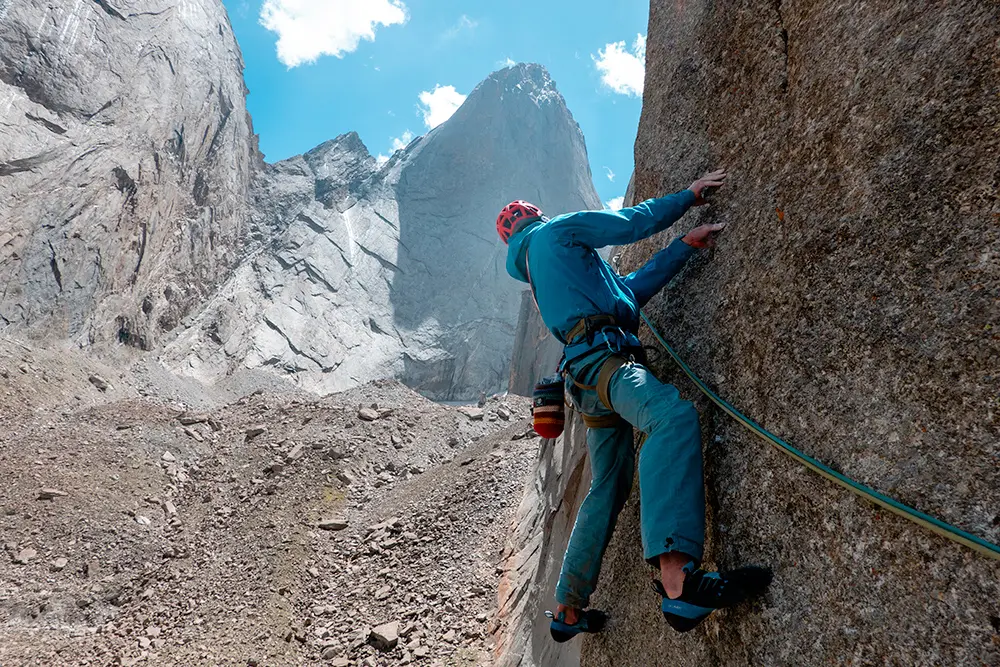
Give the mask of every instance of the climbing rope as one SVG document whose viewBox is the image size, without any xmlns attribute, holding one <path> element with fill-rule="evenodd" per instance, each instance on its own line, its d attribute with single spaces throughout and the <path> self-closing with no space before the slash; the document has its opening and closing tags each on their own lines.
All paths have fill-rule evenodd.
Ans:
<svg viewBox="0 0 1000 667">
<path fill-rule="evenodd" d="M 747 429 L 777 449 L 815 472 L 855 494 L 959 544 L 969 547 L 991 558 L 1000 560 L 1000 546 L 968 533 L 938 519 L 914 509 L 851 479 L 793 447 L 751 420 L 709 388 L 685 363 L 663 337 L 644 312 L 640 314 L 642 318 L 657 340 L 685 374 L 710 400 Z"/>
</svg>

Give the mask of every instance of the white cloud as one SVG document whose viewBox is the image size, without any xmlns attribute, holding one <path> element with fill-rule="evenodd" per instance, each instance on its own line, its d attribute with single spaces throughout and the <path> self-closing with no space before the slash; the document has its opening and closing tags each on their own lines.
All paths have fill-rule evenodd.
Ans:
<svg viewBox="0 0 1000 667">
<path fill-rule="evenodd" d="M 376 27 L 406 23 L 406 8 L 401 0 L 264 0 L 259 19 L 260 25 L 278 34 L 277 49 L 278 59 L 289 68 L 316 61 L 322 55 L 332 55 L 339 58 L 355 50 L 362 39 L 374 41 Z"/>
<path fill-rule="evenodd" d="M 464 31 L 472 31 L 480 24 L 476 21 L 463 14 L 455 25 L 444 32 L 443 38 L 447 40 L 453 39 Z"/>
<path fill-rule="evenodd" d="M 466 99 L 465 95 L 458 93 L 453 86 L 446 86 L 436 85 L 432 91 L 424 91 L 420 93 L 419 98 L 421 105 L 420 111 L 428 128 L 433 129 L 450 118 Z"/>
<path fill-rule="evenodd" d="M 597 56 L 591 56 L 601 76 L 602 83 L 618 93 L 635 96 L 641 96 L 643 92 L 646 44 L 646 36 L 639 34 L 629 51 L 624 41 L 607 44 L 603 50 L 598 50 Z"/>
<path fill-rule="evenodd" d="M 393 152 L 404 149 L 412 140 L 414 135 L 411 131 L 407 130 L 399 137 L 393 138 L 391 146 Z"/>
<path fill-rule="evenodd" d="M 617 197 L 605 202 L 605 205 L 608 209 L 616 211 L 621 209 L 624 205 L 624 196 L 620 197 Z"/>
<path fill-rule="evenodd" d="M 413 140 L 414 136 L 410 130 L 406 130 L 400 137 L 391 138 L 391 146 L 390 150 L 391 154 L 399 150 L 405 149 L 408 144 Z M 389 161 L 390 157 L 380 153 L 376 158 L 377 166 L 381 167 Z"/>
<path fill-rule="evenodd" d="M 505 68 L 507 67 L 511 67 L 517 64 L 514 60 L 507 56 L 504 61 L 499 62 L 497 66 Z"/>
<path fill-rule="evenodd" d="M 606 171 L 606 175 L 609 181 L 614 182 L 616 176 L 615 172 L 605 165 L 604 168 Z"/>
</svg>

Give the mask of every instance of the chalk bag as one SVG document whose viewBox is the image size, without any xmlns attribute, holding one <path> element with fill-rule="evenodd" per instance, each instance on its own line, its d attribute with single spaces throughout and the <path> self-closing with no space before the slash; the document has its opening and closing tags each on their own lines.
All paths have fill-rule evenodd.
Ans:
<svg viewBox="0 0 1000 667">
<path fill-rule="evenodd" d="M 552 376 L 540 380 L 535 386 L 533 393 L 532 413 L 533 417 L 533 428 L 538 435 L 544 438 L 553 439 L 561 435 L 564 429 L 565 421 L 564 384 L 560 376 Z"/>
</svg>

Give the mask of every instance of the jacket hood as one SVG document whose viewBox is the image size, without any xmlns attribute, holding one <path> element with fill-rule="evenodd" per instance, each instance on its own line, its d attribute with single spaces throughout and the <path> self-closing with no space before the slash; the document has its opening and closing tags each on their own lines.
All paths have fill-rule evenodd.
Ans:
<svg viewBox="0 0 1000 667">
<path fill-rule="evenodd" d="M 528 282 L 526 263 L 526 255 L 528 242 L 531 236 L 542 226 L 547 222 L 540 220 L 528 225 L 509 239 L 506 263 L 506 270 L 510 276 L 522 282 Z"/>
</svg>

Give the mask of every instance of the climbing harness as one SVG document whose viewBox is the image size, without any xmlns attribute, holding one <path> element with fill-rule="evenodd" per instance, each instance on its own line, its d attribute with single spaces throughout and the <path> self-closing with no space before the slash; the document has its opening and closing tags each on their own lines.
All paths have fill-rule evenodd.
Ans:
<svg viewBox="0 0 1000 667">
<path fill-rule="evenodd" d="M 851 479 L 793 447 L 751 420 L 709 388 L 685 363 L 663 337 L 643 311 L 640 316 L 660 344 L 684 373 L 709 399 L 740 424 L 772 446 L 815 472 L 855 494 L 932 531 L 952 541 L 966 546 L 994 559 L 1000 560 L 1000 546 L 964 531 L 929 515 L 914 509 Z"/>
<path fill-rule="evenodd" d="M 556 376 L 544 378 L 535 384 L 532 407 L 533 427 L 540 437 L 554 439 L 563 433 L 565 419 L 564 405 L 572 407 L 565 398 L 561 376 L 566 375 L 577 387 L 586 390 L 597 390 L 600 400 L 611 411 L 608 389 L 611 378 L 617 370 L 627 363 L 634 361 L 634 356 L 630 358 L 614 354 L 604 362 L 599 374 L 598 384 L 594 386 L 584 385 L 575 380 L 565 368 L 565 352 L 560 364 L 560 373 Z M 598 315 L 582 318 L 566 336 L 567 345 L 585 339 L 591 342 L 596 333 L 606 328 L 614 328 L 618 326 L 614 317 L 609 315 Z M 587 428 L 611 428 L 619 426 L 621 417 L 613 412 L 607 415 L 580 414 Z M 526 274 L 536 308 L 541 315 L 534 284 L 530 275 L 529 258 L 526 250 L 525 260 Z"/>
<path fill-rule="evenodd" d="M 622 419 L 612 405 L 610 394 L 610 382 L 615 373 L 624 366 L 638 362 L 645 363 L 645 350 L 641 347 L 631 348 L 618 352 L 609 345 L 610 354 L 600 366 L 596 385 L 587 385 L 580 382 L 569 373 L 568 362 L 565 358 L 561 365 L 563 374 L 578 388 L 585 391 L 595 391 L 602 405 L 612 413 L 605 415 L 595 415 L 580 413 L 585 425 L 590 428 L 616 428 Z M 581 319 L 565 338 L 570 346 L 579 339 L 586 337 L 588 344 L 592 344 L 596 333 L 603 333 L 605 329 L 615 329 L 621 331 L 614 317 L 609 315 L 597 315 Z"/>
</svg>

